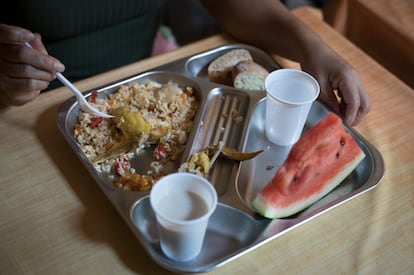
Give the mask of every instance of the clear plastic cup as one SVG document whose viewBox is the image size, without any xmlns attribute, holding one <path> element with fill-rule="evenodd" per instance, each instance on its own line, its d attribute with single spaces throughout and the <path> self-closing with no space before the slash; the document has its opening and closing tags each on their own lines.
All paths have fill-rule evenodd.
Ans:
<svg viewBox="0 0 414 275">
<path fill-rule="evenodd" d="M 200 253 L 207 228 L 209 218 L 214 211 L 217 205 L 217 194 L 215 189 L 211 183 L 203 177 L 189 173 L 174 173 L 161 178 L 153 187 L 150 194 L 150 203 L 156 215 L 160 240 L 161 249 L 166 256 L 171 259 L 182 262 L 192 260 Z"/>
<path fill-rule="evenodd" d="M 297 142 L 300 137 L 312 104 L 317 98 L 320 91 L 320 87 L 317 81 L 309 74 L 300 70 L 290 69 L 279 69 L 270 73 L 265 80 L 265 86 L 267 95 L 266 100 L 266 117 L 265 130 L 266 136 L 273 144 L 284 146 L 291 145 Z"/>
</svg>

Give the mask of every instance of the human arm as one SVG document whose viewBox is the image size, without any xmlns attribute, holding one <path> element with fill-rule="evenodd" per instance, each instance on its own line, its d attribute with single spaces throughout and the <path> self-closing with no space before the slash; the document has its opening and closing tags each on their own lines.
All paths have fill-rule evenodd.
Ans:
<svg viewBox="0 0 414 275">
<path fill-rule="evenodd" d="M 322 41 L 320 37 L 298 19 L 278 1 L 272 0 L 228 0 L 224 1 L 216 0 L 203 0 L 204 5 L 219 22 L 225 31 L 244 42 L 257 46 L 267 51 L 275 53 L 300 63 L 303 70 L 313 75 L 318 81 L 321 87 L 320 100 L 341 116 L 350 125 L 357 125 L 370 110 L 370 102 L 357 71 Z M 342 99 L 340 101 L 335 97 L 334 89 Z"/>
<path fill-rule="evenodd" d="M 49 82 L 56 78 L 56 72 L 62 72 L 65 68 L 59 61 L 48 54 L 41 40 L 40 36 L 20 27 L 0 24 L 0 106 L 18 105 L 22 105 L 36 98 L 43 89 L 47 88 Z M 26 42 L 30 43 L 33 48 L 29 48 L 23 44 Z"/>
</svg>

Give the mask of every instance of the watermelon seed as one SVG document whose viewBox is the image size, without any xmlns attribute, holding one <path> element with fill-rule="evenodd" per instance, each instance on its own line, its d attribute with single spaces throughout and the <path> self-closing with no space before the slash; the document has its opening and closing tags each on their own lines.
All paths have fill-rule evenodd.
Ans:
<svg viewBox="0 0 414 275">
<path fill-rule="evenodd" d="M 340 155 L 339 151 L 336 155 L 337 160 L 338 159 Z"/>
<path fill-rule="evenodd" d="M 343 146 L 345 145 L 345 142 L 342 138 L 340 141 L 340 145 Z"/>
</svg>

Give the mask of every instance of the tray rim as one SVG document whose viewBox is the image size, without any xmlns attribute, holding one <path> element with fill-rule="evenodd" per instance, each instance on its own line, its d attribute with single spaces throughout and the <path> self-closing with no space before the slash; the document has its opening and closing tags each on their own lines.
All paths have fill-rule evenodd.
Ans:
<svg viewBox="0 0 414 275">
<path fill-rule="evenodd" d="M 160 258 L 153 254 L 144 242 L 144 237 L 137 235 L 137 230 L 129 218 L 132 207 L 139 201 L 144 199 L 148 196 L 149 192 L 127 192 L 114 188 L 106 188 L 98 181 L 102 180 L 97 174 L 92 171 L 96 170 L 82 154 L 77 154 L 76 145 L 66 133 L 65 135 L 66 115 L 77 105 L 75 97 L 71 97 L 62 103 L 57 112 L 57 126 L 74 152 L 84 165 L 107 197 L 124 219 L 124 220 L 136 236 L 151 258 L 159 265 L 173 272 L 207 272 L 219 267 L 253 250 L 262 245 L 275 239 L 282 234 L 293 229 L 310 220 L 325 213 L 333 208 L 369 191 L 378 185 L 381 181 L 384 175 L 384 161 L 379 151 L 357 131 L 346 126 L 346 128 L 365 144 L 376 163 L 378 169 L 372 171 L 369 180 L 369 188 L 365 188 L 362 193 L 361 188 L 367 184 L 367 183 L 348 194 L 346 199 L 339 198 L 299 218 L 289 219 L 278 219 L 272 220 L 258 217 L 258 221 L 264 228 L 263 233 L 259 235 L 255 241 L 238 252 L 228 256 L 222 261 L 208 265 L 203 269 L 191 270 L 183 269 L 178 266 L 172 266 L 167 264 Z M 198 57 L 204 56 L 216 51 L 224 51 L 236 48 L 245 48 L 257 50 L 267 55 L 264 51 L 249 45 L 236 43 L 232 43 L 219 46 L 152 68 L 131 76 L 126 77 L 114 82 L 91 89 L 83 93 L 86 97 L 95 90 L 102 90 L 118 86 L 122 83 L 151 74 L 155 72 L 164 72 L 178 74 L 196 82 L 210 82 L 191 74 L 187 67 L 190 61 Z M 276 234 L 270 235 L 265 235 L 278 222 L 282 222 L 287 224 L 285 229 Z M 244 148 L 247 141 L 248 127 L 245 125 L 241 139 L 240 148 Z M 250 120 L 253 111 L 264 98 L 255 97 L 255 105 L 250 108 L 248 120 Z M 113 198 L 121 195 L 126 196 L 125 201 L 123 206 L 119 206 Z M 211 83 L 207 86 L 231 89 L 235 88 L 215 83 Z M 237 170 L 235 183 L 240 174 L 241 165 L 239 165 Z M 177 68 L 182 67 L 182 69 L 177 71 L 168 71 L 175 66 Z M 276 65 L 282 67 L 273 60 Z"/>
</svg>

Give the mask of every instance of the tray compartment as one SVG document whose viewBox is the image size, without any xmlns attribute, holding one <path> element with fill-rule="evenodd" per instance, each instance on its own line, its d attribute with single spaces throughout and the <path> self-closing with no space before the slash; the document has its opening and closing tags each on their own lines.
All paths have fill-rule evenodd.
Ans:
<svg viewBox="0 0 414 275">
<path fill-rule="evenodd" d="M 163 253 L 160 247 L 159 241 L 159 237 L 156 225 L 155 215 L 150 205 L 149 196 L 137 201 L 132 207 L 130 213 L 130 219 L 134 227 L 132 229 L 139 238 L 144 238 L 145 246 L 155 260 L 168 269 L 179 272 L 204 272 L 211 269 L 226 259 L 230 259 L 236 255 L 246 247 L 254 242 L 259 234 L 261 229 L 258 223 L 250 216 L 245 213 L 219 203 L 216 210 L 210 218 L 202 250 L 196 258 L 188 262 L 182 262 L 178 263 L 167 258 Z"/>
<path fill-rule="evenodd" d="M 103 87 L 96 89 L 84 94 L 88 98 L 95 90 L 100 98 L 115 92 L 123 85 L 129 85 L 135 83 L 146 83 L 152 81 L 162 84 L 169 82 L 177 83 L 181 88 L 188 86 L 192 87 L 196 98 L 198 102 L 198 109 L 193 122 L 193 126 L 188 139 L 189 148 L 191 147 L 193 136 L 196 132 L 197 128 L 197 123 L 200 119 L 200 117 L 208 92 L 202 89 L 198 83 L 186 76 L 172 72 L 156 71 L 152 71 Z M 108 185 L 110 188 L 119 189 L 113 185 L 112 181 L 108 177 L 109 173 L 100 172 L 96 171 L 91 162 L 82 151 L 78 145 L 74 136 L 74 125 L 78 122 L 79 106 L 73 97 L 62 105 L 61 110 L 58 114 L 58 126 L 69 142 L 77 154 L 95 177 L 99 183 Z M 137 173 L 145 175 L 150 168 L 150 164 L 153 160 L 152 157 L 154 146 L 142 149 L 131 161 L 131 166 L 135 168 Z M 171 172 L 176 171 L 185 157 L 185 151 L 169 168 Z M 133 192 L 127 191 L 121 190 L 125 192 Z M 66 109 L 68 111 L 62 111 Z"/>
<path fill-rule="evenodd" d="M 192 76 L 201 78 L 202 79 L 209 80 L 208 75 L 208 71 L 207 69 L 210 63 L 220 56 L 231 50 L 242 48 L 247 50 L 251 53 L 253 60 L 257 63 L 261 65 L 270 72 L 277 69 L 282 67 L 274 61 L 268 54 L 254 47 L 246 45 L 238 44 L 232 44 L 223 46 L 207 51 L 189 58 L 185 65 L 186 71 L 190 73 Z"/>
<path fill-rule="evenodd" d="M 271 143 L 265 136 L 265 124 L 266 102 L 264 98 L 254 110 L 248 126 L 244 149 L 246 151 L 264 149 L 264 152 L 255 158 L 241 163 L 236 185 L 238 194 L 243 202 L 249 207 L 256 196 L 260 191 L 273 177 L 280 166 L 286 158 L 292 146 L 278 146 Z M 366 156 L 352 173 L 336 188 L 324 197 L 316 202 L 306 209 L 295 215 L 286 219 L 295 218 L 308 216 L 323 207 L 341 200 L 345 200 L 362 189 L 368 188 L 365 184 L 370 181 L 375 163 L 370 149 L 365 141 L 353 131 L 346 127 L 349 132 L 354 136 Z M 321 103 L 315 102 L 312 107 L 303 132 L 304 133 L 326 115 L 328 111 Z"/>
<path fill-rule="evenodd" d="M 240 138 L 244 130 L 246 118 L 248 114 L 249 106 L 251 101 L 250 96 L 246 93 L 232 89 L 222 88 L 215 88 L 209 92 L 203 112 L 201 116 L 198 130 L 194 137 L 192 149 L 189 155 L 197 152 L 210 145 L 216 145 L 222 142 L 225 146 L 238 149 L 240 142 Z M 218 158 L 209 175 L 211 180 L 215 186 L 219 195 L 226 193 L 229 182 L 221 180 L 229 177 L 227 175 L 234 173 L 237 169 L 238 162 L 227 160 L 222 158 Z"/>
</svg>

